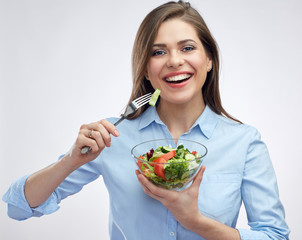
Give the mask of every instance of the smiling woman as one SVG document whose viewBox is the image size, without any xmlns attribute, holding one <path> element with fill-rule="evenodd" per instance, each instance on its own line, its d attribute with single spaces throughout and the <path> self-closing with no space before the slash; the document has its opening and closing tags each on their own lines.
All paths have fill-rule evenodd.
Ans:
<svg viewBox="0 0 302 240">
<path fill-rule="evenodd" d="M 21 220 L 53 213 L 59 209 L 59 203 L 67 197 L 79 192 L 87 184 L 102 176 L 110 198 L 109 234 L 112 240 L 147 240 L 171 238 L 181 240 L 228 239 L 237 240 L 259 239 L 264 240 L 273 239 L 284 240 L 289 238 L 289 229 L 285 221 L 284 208 L 279 198 L 276 176 L 265 143 L 261 140 L 259 132 L 253 127 L 233 119 L 222 107 L 219 89 L 219 58 L 216 43 L 203 19 L 189 3 L 180 1 L 163 4 L 151 11 L 140 25 L 133 48 L 133 87 L 130 101 L 158 88 L 162 91 L 155 107 L 146 106 L 119 124 L 118 128 L 113 124 L 118 118 L 109 118 L 82 125 L 71 149 L 50 166 L 17 179 L 6 192 L 3 199 L 8 204 L 8 215 L 12 218 Z M 162 151 L 173 148 L 178 150 L 180 143 L 190 140 L 206 147 L 207 151 L 203 164 L 193 181 L 181 191 L 164 189 L 155 185 L 137 170 L 130 153 L 132 148 L 143 142 L 156 139 L 164 139 Z M 146 164 L 156 167 L 154 173 L 157 180 L 164 183 L 171 179 L 171 168 L 162 165 L 165 155 L 161 155 L 162 159 L 152 156 Z M 249 229 L 237 228 L 238 215 L 243 202 L 245 206 Z M 182 152 L 169 154 L 169 161 L 183 161 L 188 151 L 184 144 Z M 90 147 L 91 151 L 84 155 L 80 150 L 85 146 Z M 190 149 L 189 155 L 193 156 L 196 149 Z M 174 139 L 169 144 L 165 139 Z M 142 221 L 142 214 L 147 221 Z"/>
<path fill-rule="evenodd" d="M 191 8 L 189 3 L 183 3 L 183 6 L 175 4 L 164 4 L 155 9 L 148 14 L 142 23 L 137 34 L 133 49 L 132 63 L 133 81 L 133 88 L 129 103 L 137 97 L 148 92 L 152 91 L 154 87 L 146 80 L 150 78 L 148 69 L 151 65 L 158 68 L 160 64 L 175 65 L 183 64 L 186 58 L 191 57 L 191 61 L 197 62 L 206 61 L 206 63 L 197 63 L 202 66 L 195 66 L 205 68 L 208 73 L 201 77 L 205 82 L 202 88 L 202 101 L 210 107 L 212 111 L 220 115 L 223 115 L 240 123 L 240 121 L 231 116 L 222 106 L 219 89 L 219 57 L 217 45 L 205 22 L 198 12 L 193 8 Z M 189 78 L 190 72 L 179 72 L 179 68 L 176 66 L 176 72 L 167 72 L 168 76 L 160 76 L 164 79 L 173 76 L 170 81 L 177 78 L 173 77 L 180 74 L 188 74 L 182 78 Z M 133 119 L 140 115 L 146 108 L 142 108 L 128 118 Z M 169 86 L 176 88 L 186 85 L 187 81 L 182 84 Z M 197 53 L 205 55 L 196 61 Z M 188 6 L 184 14 L 183 7 L 187 4 Z M 199 72 L 201 75 L 202 68 Z"/>
</svg>

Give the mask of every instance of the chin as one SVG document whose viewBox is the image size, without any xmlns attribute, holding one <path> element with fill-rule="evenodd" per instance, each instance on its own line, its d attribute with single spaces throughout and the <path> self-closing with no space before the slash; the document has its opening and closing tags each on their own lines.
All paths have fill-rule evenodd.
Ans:
<svg viewBox="0 0 302 240">
<path fill-rule="evenodd" d="M 190 104 L 192 102 L 192 98 L 191 98 L 187 96 L 182 96 L 176 97 L 178 96 L 174 96 L 170 98 L 169 98 L 168 102 L 171 104 L 180 105 Z"/>
</svg>

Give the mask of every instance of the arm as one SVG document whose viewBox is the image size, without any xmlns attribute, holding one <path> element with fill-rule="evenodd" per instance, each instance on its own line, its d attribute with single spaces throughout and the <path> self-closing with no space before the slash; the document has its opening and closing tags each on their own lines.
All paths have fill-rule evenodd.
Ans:
<svg viewBox="0 0 302 240">
<path fill-rule="evenodd" d="M 105 147 L 110 147 L 110 142 L 111 140 L 110 133 L 118 137 L 118 133 L 114 125 L 106 120 L 102 120 L 102 121 L 82 126 L 77 139 L 74 145 L 68 154 L 54 164 L 35 173 L 28 178 L 25 185 L 25 196 L 27 201 L 31 207 L 37 207 L 47 200 L 54 191 L 64 180 L 68 175 L 81 166 L 95 159 Z M 81 149 L 85 146 L 91 147 L 91 151 L 87 154 L 81 154 Z"/>
<path fill-rule="evenodd" d="M 83 187 L 85 185 L 93 181 L 98 178 L 101 173 L 98 167 L 99 158 L 95 160 L 84 165 L 77 169 L 68 176 L 51 194 L 46 201 L 36 207 L 31 207 L 28 203 L 25 197 L 24 191 L 26 182 L 30 175 L 26 175 L 14 181 L 8 190 L 3 197 L 3 201 L 7 203 L 7 212 L 8 216 L 14 219 L 19 220 L 24 220 L 29 218 L 33 216 L 38 217 L 47 214 L 51 214 L 59 209 L 59 204 L 63 199 L 80 191 Z"/>
<path fill-rule="evenodd" d="M 243 175 L 241 191 L 243 200 L 247 214 L 250 229 L 239 229 L 240 234 L 242 239 L 253 239 L 257 237 L 259 239 L 265 239 L 284 240 L 289 238 L 289 229 L 285 221 L 285 215 L 283 207 L 279 197 L 277 181 L 267 148 L 263 141 L 260 140 L 260 134 L 255 130 L 252 134 L 250 143 L 248 149 Z"/>
<path fill-rule="evenodd" d="M 28 203 L 31 208 L 35 208 L 45 202 L 55 190 L 64 180 L 67 176 L 71 174 L 75 169 L 71 163 L 70 156 L 66 155 L 57 162 L 29 176 L 26 181 L 24 189 L 25 197 Z"/>
<path fill-rule="evenodd" d="M 3 200 L 8 203 L 8 215 L 13 218 L 21 220 L 32 216 L 33 215 L 39 216 L 45 213 L 49 213 L 54 211 L 58 208 L 57 203 L 68 195 L 78 192 L 82 187 L 82 186 L 95 179 L 97 174 L 94 164 L 91 161 L 95 159 L 105 147 L 110 147 L 111 134 L 117 137 L 119 134 L 114 126 L 106 120 L 102 120 L 102 121 L 82 126 L 79 133 L 76 141 L 69 153 L 67 154 L 57 162 L 29 176 L 24 177 L 15 182 L 3 197 Z M 82 155 L 80 152 L 83 146 L 87 146 L 91 147 L 91 151 L 87 155 Z M 46 210 L 45 206 L 46 202 L 51 206 Z M 92 135 L 88 136 L 91 130 L 93 129 Z M 66 181 L 62 184 L 68 175 L 68 181 Z"/>
</svg>

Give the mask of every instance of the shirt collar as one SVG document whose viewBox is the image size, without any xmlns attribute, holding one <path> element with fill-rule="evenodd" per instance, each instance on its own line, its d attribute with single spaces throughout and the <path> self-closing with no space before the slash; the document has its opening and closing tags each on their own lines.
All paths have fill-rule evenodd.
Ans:
<svg viewBox="0 0 302 240">
<path fill-rule="evenodd" d="M 206 105 L 206 106 L 203 112 L 192 127 L 191 129 L 192 129 L 197 126 L 198 126 L 203 134 L 209 139 L 212 135 L 217 124 L 218 120 L 218 116 Z M 158 115 L 155 107 L 148 107 L 145 112 L 141 115 L 141 117 L 139 125 L 139 130 L 140 130 L 148 126 L 153 122 L 155 122 L 162 125 L 165 125 L 161 120 Z"/>
<path fill-rule="evenodd" d="M 164 124 L 159 117 L 156 110 L 156 107 L 148 107 L 145 111 L 141 116 L 141 118 L 139 124 L 139 130 L 140 130 L 146 127 L 152 123 L 153 122 L 157 122 L 159 124 L 165 125 Z"/>
<path fill-rule="evenodd" d="M 212 111 L 208 105 L 207 104 L 203 112 L 192 127 L 193 128 L 198 125 L 201 131 L 208 139 L 211 138 L 212 135 L 215 129 L 218 122 L 218 115 Z"/>
</svg>

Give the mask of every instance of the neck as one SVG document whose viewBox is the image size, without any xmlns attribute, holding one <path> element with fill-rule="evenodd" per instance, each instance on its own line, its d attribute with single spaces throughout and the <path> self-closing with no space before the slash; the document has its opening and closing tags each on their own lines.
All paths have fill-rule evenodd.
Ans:
<svg viewBox="0 0 302 240">
<path fill-rule="evenodd" d="M 157 108 L 158 114 L 161 120 L 165 123 L 169 130 L 173 138 L 177 139 L 183 134 L 187 132 L 193 125 L 204 110 L 205 108 L 205 104 L 203 100 L 194 104 L 190 103 L 191 104 L 174 104 L 163 101 L 162 100 Z"/>
</svg>

